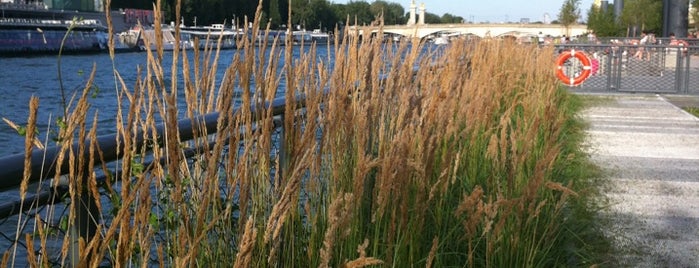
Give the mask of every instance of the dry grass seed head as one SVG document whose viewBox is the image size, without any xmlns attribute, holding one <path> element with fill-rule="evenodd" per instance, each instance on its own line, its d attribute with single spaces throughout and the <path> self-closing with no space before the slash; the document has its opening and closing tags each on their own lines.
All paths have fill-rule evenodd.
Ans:
<svg viewBox="0 0 699 268">
<path fill-rule="evenodd" d="M 430 249 L 426 263 L 426 267 L 429 268 L 433 266 L 433 262 L 436 256 L 438 248 L 439 242 L 438 236 L 437 238 L 436 235 L 433 239 L 431 249 Z"/>
<path fill-rule="evenodd" d="M 320 252 L 321 262 L 319 267 L 328 267 L 332 259 L 332 253 L 334 249 L 334 245 L 338 236 L 344 227 L 345 228 L 351 217 L 351 213 L 354 202 L 354 196 L 350 193 L 344 193 L 346 194 L 341 194 L 331 202 L 328 212 L 328 228 L 326 229 L 323 241 L 323 246 Z"/>
<path fill-rule="evenodd" d="M 483 201 L 484 193 L 483 189 L 479 186 L 476 186 L 470 194 L 465 194 L 461 202 L 457 208 L 455 212 L 457 217 L 466 218 L 462 223 L 465 229 L 465 233 L 468 237 L 467 240 L 471 238 L 475 237 L 476 233 L 477 227 L 481 222 L 483 220 L 483 216 L 485 212 L 485 206 Z"/>
<path fill-rule="evenodd" d="M 346 263 L 341 267 L 348 268 L 357 268 L 371 266 L 376 265 L 380 265 L 384 263 L 383 261 L 372 257 L 367 258 L 363 258 L 359 258 L 354 260 Z"/>
</svg>

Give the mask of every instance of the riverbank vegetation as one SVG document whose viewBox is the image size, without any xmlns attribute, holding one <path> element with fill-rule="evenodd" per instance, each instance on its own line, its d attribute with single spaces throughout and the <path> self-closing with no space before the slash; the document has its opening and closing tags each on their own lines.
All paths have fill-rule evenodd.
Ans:
<svg viewBox="0 0 699 268">
<path fill-rule="evenodd" d="M 386 44 L 370 39 L 359 40 L 348 34 L 329 48 L 333 55 L 319 58 L 314 49 L 292 57 L 298 46 L 271 46 L 271 53 L 259 53 L 253 40 L 243 39 L 233 58 L 222 59 L 216 50 L 164 53 L 158 39 L 159 50 L 147 51 L 147 65 L 138 67 L 142 76 L 133 84 L 125 83 L 115 69 L 115 88 L 121 97 L 115 101 L 121 108 L 113 127 L 119 134 L 123 157 L 103 182 L 95 175 L 114 166 L 103 163 L 94 143 L 99 114 L 87 114 L 89 82 L 83 95 L 78 95 L 61 130 L 60 141 L 66 150 L 74 144 L 88 144 L 71 149 L 90 153 L 89 160 L 70 153 L 60 160 L 75 163 L 65 177 L 70 183 L 67 221 L 69 225 L 79 203 L 92 200 L 98 211 L 99 228 L 88 242 L 82 240 L 79 262 L 84 265 L 206 267 L 230 266 L 239 267 L 416 267 L 533 267 L 588 266 L 599 263 L 596 252 L 604 242 L 598 235 L 593 217 L 595 191 L 590 184 L 594 169 L 583 152 L 583 125 L 577 115 L 582 102 L 560 87 L 552 71 L 553 50 L 492 40 L 475 43 L 456 41 L 443 49 L 433 51 L 419 43 Z M 45 226 L 22 238 L 30 249 L 27 258 L 32 265 L 70 262 L 68 233 L 52 232 Z M 216 136 L 199 129 L 193 141 L 180 140 L 177 119 L 190 118 L 194 126 L 202 123 L 197 115 L 219 112 Z M 276 98 L 286 97 L 285 116 L 276 118 L 266 103 Z M 65 239 L 58 253 L 49 241 Z M 223 77 L 215 75 L 218 68 L 227 68 Z M 3 264 L 15 257 L 7 252 Z M 161 123 L 166 132 L 156 136 Z M 142 147 L 136 141 L 150 141 Z M 276 91 L 283 83 L 285 91 Z"/>
<path fill-rule="evenodd" d="M 402 5 L 405 1 L 365 1 L 361 0 L 344 3 L 338 3 L 326 0 L 306 0 L 302 1 L 278 0 L 263 0 L 262 4 L 261 23 L 265 28 L 268 22 L 273 30 L 283 25 L 298 25 L 309 30 L 318 29 L 332 31 L 335 25 L 344 25 L 347 18 L 351 18 L 352 25 L 356 21 L 357 25 L 367 25 L 375 21 L 378 15 L 382 14 L 386 25 L 398 25 L 405 24 L 408 20 L 408 11 Z M 242 24 L 245 17 L 254 18 L 258 1 L 236 0 L 221 1 L 217 0 L 199 0 L 197 1 L 183 1 L 181 12 L 184 22 L 188 25 L 206 25 L 224 23 L 230 23 L 233 19 Z M 442 14 L 430 13 L 429 6 L 425 16 L 425 21 L 430 24 L 447 23 L 463 23 L 465 18 L 448 13 Z M 152 9 L 152 1 L 126 0 L 114 0 L 111 5 L 115 8 L 127 8 Z M 175 8 L 177 4 L 177 0 L 162 0 L 164 22 L 175 21 Z M 290 6 L 295 12 L 289 16 L 287 11 Z"/>
<path fill-rule="evenodd" d="M 699 117 L 699 107 L 684 107 L 686 108 L 682 108 L 685 110 L 696 117 Z"/>
</svg>

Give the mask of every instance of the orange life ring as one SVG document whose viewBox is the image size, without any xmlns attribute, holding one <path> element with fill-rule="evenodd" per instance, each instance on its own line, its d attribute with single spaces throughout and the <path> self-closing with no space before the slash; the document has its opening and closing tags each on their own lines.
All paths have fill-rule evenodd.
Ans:
<svg viewBox="0 0 699 268">
<path fill-rule="evenodd" d="M 592 68 L 590 59 L 582 52 L 576 52 L 573 48 L 572 50 L 566 51 L 561 54 L 556 61 L 557 70 L 556 73 L 557 78 L 570 86 L 578 86 L 583 82 L 590 76 Z M 583 66 L 583 70 L 581 74 L 576 77 L 569 77 L 564 73 L 563 69 L 563 65 L 572 57 L 574 57 L 580 61 Z"/>
</svg>

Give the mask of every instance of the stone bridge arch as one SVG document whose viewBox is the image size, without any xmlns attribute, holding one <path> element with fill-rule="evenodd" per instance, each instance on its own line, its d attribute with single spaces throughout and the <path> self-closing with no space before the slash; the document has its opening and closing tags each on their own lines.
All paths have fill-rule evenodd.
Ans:
<svg viewBox="0 0 699 268">
<path fill-rule="evenodd" d="M 569 36 L 582 35 L 586 34 L 588 30 L 586 25 L 574 25 L 567 29 L 563 26 L 558 24 L 426 24 L 422 25 L 388 25 L 383 27 L 383 32 L 413 38 L 423 38 L 432 34 L 443 32 L 449 32 L 458 33 L 462 35 L 472 34 L 482 38 L 485 37 L 500 37 L 506 35 L 538 35 L 540 31 L 543 35 L 558 36 L 568 35 Z M 351 31 L 351 34 L 356 34 L 363 35 L 365 31 L 375 33 L 379 30 L 375 27 L 352 26 L 355 31 Z"/>
</svg>

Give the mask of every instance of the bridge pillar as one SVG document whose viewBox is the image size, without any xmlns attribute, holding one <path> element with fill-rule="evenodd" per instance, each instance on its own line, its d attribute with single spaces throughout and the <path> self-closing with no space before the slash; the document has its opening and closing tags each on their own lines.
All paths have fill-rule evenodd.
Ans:
<svg viewBox="0 0 699 268">
<path fill-rule="evenodd" d="M 424 25 L 425 23 L 425 16 L 426 12 L 425 4 L 423 3 L 421 3 L 420 10 L 419 20 L 418 24 L 420 25 Z"/>
<path fill-rule="evenodd" d="M 417 6 L 416 8 L 415 0 L 412 0 L 410 6 L 410 13 L 409 18 L 407 24 L 409 26 L 414 25 L 416 21 L 416 12 Z"/>
</svg>

